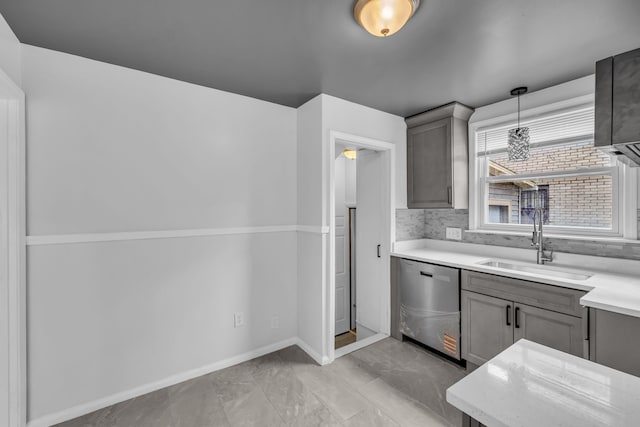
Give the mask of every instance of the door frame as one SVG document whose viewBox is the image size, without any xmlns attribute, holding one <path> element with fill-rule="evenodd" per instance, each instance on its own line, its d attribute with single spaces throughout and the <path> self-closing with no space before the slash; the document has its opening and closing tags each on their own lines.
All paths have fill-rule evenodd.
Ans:
<svg viewBox="0 0 640 427">
<path fill-rule="evenodd" d="M 6 178 L 0 190 L 0 207 L 7 214 L 0 216 L 0 225 L 7 237 L 4 248 L 0 250 L 1 262 L 7 273 L 0 278 L 0 286 L 3 294 L 8 296 L 5 310 L 0 309 L 0 323 L 8 327 L 7 342 L 0 343 L 8 349 L 8 365 L 0 368 L 8 370 L 8 404 L 7 425 L 11 427 L 22 427 L 26 425 L 27 410 L 26 355 L 26 250 L 25 242 L 26 230 L 26 193 L 25 186 L 26 178 L 25 145 L 25 94 L 0 68 L 0 99 L 7 104 L 7 132 L 0 136 L 1 149 L 7 156 L 0 169 L 6 168 Z M 1 425 L 6 420 L 0 420 Z"/>
<path fill-rule="evenodd" d="M 383 259 L 388 259 L 391 251 L 391 246 L 395 240 L 395 220 L 394 222 L 396 147 L 393 143 L 338 131 L 330 130 L 328 143 L 324 155 L 328 164 L 328 176 L 323 181 L 323 194 L 328 203 L 329 236 L 327 261 L 328 269 L 327 276 L 328 288 L 324 327 L 325 333 L 325 347 L 328 363 L 334 362 L 336 356 L 334 343 L 335 329 L 335 193 L 335 154 L 336 143 L 347 144 L 351 146 L 384 152 L 387 160 L 387 175 L 386 183 L 388 190 L 383 205 L 387 206 L 383 233 L 382 254 Z M 381 329 L 379 333 L 382 337 L 390 335 L 390 274 L 385 274 L 383 283 L 381 310 Z M 384 270 L 389 273 L 390 266 L 387 262 Z M 377 340 L 366 340 L 371 343 Z"/>
</svg>

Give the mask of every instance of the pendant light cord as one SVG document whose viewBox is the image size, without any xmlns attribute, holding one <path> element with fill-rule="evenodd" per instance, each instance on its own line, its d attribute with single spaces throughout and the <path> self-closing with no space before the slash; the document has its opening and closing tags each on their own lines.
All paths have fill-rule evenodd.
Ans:
<svg viewBox="0 0 640 427">
<path fill-rule="evenodd" d="M 518 124 L 517 128 L 520 129 L 520 93 L 518 93 L 517 101 L 518 103 Z"/>
</svg>

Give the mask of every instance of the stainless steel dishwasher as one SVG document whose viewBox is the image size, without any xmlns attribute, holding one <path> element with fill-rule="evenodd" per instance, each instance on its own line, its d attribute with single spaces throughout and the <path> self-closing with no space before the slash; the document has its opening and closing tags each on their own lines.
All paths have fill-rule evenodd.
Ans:
<svg viewBox="0 0 640 427">
<path fill-rule="evenodd" d="M 460 361 L 460 269 L 446 267 L 405 259 L 400 259 L 400 330 L 402 334 L 422 343 L 455 359 Z"/>
</svg>

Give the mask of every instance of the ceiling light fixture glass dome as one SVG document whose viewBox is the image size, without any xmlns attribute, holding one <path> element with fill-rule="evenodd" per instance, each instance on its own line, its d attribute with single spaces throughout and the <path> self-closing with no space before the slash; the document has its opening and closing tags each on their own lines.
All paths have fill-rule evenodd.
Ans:
<svg viewBox="0 0 640 427">
<path fill-rule="evenodd" d="M 420 4 L 420 0 L 357 0 L 354 9 L 354 17 L 359 24 L 372 35 L 380 37 L 385 37 L 393 34 L 400 30 L 413 15 Z"/>
</svg>

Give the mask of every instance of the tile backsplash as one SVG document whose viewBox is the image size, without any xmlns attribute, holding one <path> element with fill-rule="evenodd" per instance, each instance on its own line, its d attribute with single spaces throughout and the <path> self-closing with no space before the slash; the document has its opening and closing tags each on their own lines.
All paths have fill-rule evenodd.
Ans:
<svg viewBox="0 0 640 427">
<path fill-rule="evenodd" d="M 409 240 L 420 239 L 424 237 L 425 229 L 425 210 L 419 209 L 396 209 L 396 240 L 400 241 L 405 240 Z"/>
<path fill-rule="evenodd" d="M 503 235 L 479 233 L 466 233 L 469 222 L 469 215 L 468 210 L 436 209 L 397 209 L 396 214 L 396 237 L 398 241 L 423 238 L 441 240 L 445 240 L 445 227 L 452 227 L 461 228 L 463 232 L 462 242 L 481 244 L 523 248 L 530 248 L 531 239 L 526 236 Z M 640 260 L 640 242 L 634 243 L 603 242 L 596 240 L 575 240 L 555 238 L 545 238 L 545 242 L 548 248 L 558 252 Z M 638 210 L 638 228 L 640 241 L 640 210 Z"/>
</svg>

